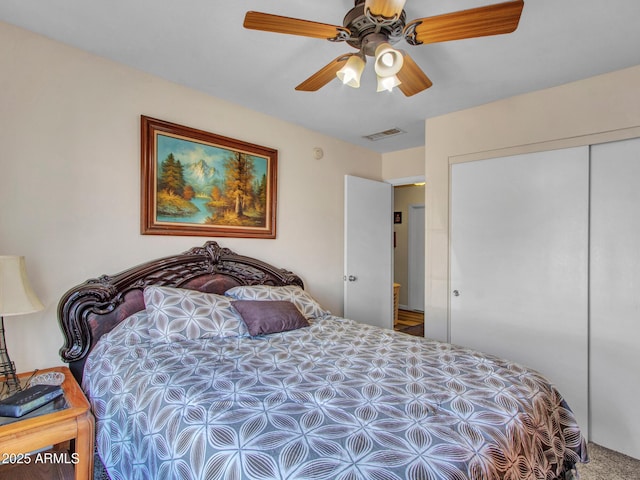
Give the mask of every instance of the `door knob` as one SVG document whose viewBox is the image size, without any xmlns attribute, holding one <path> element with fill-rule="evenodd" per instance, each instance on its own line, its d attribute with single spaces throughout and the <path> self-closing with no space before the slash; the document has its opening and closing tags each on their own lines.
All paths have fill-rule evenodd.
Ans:
<svg viewBox="0 0 640 480">
<path fill-rule="evenodd" d="M 358 278 L 352 275 L 349 275 L 348 278 L 349 281 L 352 282 L 356 281 L 357 279 Z"/>
</svg>

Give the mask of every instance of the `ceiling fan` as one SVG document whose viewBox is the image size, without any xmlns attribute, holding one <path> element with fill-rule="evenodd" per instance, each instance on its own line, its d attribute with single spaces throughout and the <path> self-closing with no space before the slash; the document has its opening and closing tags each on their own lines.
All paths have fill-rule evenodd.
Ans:
<svg viewBox="0 0 640 480">
<path fill-rule="evenodd" d="M 250 29 L 318 38 L 338 42 L 344 41 L 358 50 L 358 53 L 348 53 L 339 56 L 296 87 L 299 91 L 317 91 L 337 76 L 347 85 L 358 88 L 367 56 L 375 57 L 375 70 L 378 77 L 378 91 L 391 90 L 396 86 L 407 96 L 412 96 L 430 87 L 433 83 L 406 52 L 394 49 L 393 45 L 404 39 L 411 45 L 417 45 L 509 33 L 517 28 L 524 4 L 524 0 L 517 0 L 407 21 L 404 7 L 406 0 L 355 0 L 355 5 L 344 17 L 343 26 L 339 26 L 259 12 L 249 11 L 245 16 L 244 27 Z"/>
</svg>

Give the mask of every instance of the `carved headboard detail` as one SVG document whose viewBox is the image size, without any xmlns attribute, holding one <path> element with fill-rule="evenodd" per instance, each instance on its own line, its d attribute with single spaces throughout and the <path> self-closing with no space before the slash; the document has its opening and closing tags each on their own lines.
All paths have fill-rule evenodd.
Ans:
<svg viewBox="0 0 640 480">
<path fill-rule="evenodd" d="M 138 265 L 114 275 L 104 275 L 87 281 L 71 289 L 63 295 L 58 306 L 58 318 L 66 341 L 60 351 L 63 361 L 67 362 L 76 379 L 81 380 L 86 357 L 100 337 L 130 315 L 144 308 L 142 290 L 151 284 L 193 289 L 213 293 L 223 294 L 227 289 L 237 285 L 295 285 L 305 288 L 302 279 L 288 270 L 278 268 L 257 259 L 237 254 L 227 248 L 223 248 L 212 240 L 202 246 L 193 248 L 181 254 L 158 259 Z"/>
</svg>

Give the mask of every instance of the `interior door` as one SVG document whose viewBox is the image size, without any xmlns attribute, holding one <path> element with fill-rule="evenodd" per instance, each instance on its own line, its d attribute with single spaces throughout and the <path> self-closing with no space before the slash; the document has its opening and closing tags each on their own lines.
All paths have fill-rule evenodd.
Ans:
<svg viewBox="0 0 640 480">
<path fill-rule="evenodd" d="M 392 250 L 392 186 L 387 183 L 346 175 L 345 182 L 344 308 L 344 317 L 385 328 L 393 328 L 393 273 Z"/>
<path fill-rule="evenodd" d="M 456 164 L 451 167 L 450 333 L 451 341 L 506 358 L 537 369 L 558 386 L 574 412 L 586 436 L 588 427 L 588 240 L 589 172 L 589 147 L 573 148 Z"/>
<path fill-rule="evenodd" d="M 638 410 L 640 395 L 640 207 L 640 138 L 592 146 L 591 163 L 591 217 L 590 346 L 591 438 L 593 442 L 640 459 L 640 417 Z"/>
</svg>

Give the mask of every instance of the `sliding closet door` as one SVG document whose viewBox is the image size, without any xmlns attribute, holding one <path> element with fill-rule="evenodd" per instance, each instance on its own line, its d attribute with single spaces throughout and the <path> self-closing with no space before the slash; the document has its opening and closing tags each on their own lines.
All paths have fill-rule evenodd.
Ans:
<svg viewBox="0 0 640 480">
<path fill-rule="evenodd" d="M 594 442 L 640 459 L 640 205 L 640 138 L 625 141 L 592 146 L 591 253 L 590 314 L 591 320 L 590 386 L 591 396 L 591 438 Z"/>
<path fill-rule="evenodd" d="M 589 160 L 588 146 L 456 164 L 451 167 L 450 308 L 450 337 L 452 342 L 504 357 L 537 369 L 553 381 L 567 399 L 585 433 L 588 427 L 588 341 L 587 337 Z"/>
</svg>

